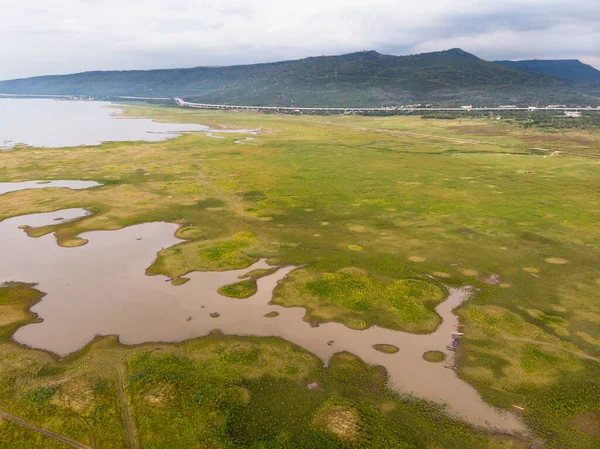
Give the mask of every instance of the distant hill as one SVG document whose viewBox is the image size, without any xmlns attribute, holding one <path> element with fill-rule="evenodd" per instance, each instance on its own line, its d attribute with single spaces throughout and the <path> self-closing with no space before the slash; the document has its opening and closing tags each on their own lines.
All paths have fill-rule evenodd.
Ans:
<svg viewBox="0 0 600 449">
<path fill-rule="evenodd" d="M 576 82 L 591 83 L 600 83 L 600 71 L 590 65 L 585 64 L 578 60 L 522 60 L 520 61 L 494 61 L 498 64 L 516 69 L 539 74 L 563 78 Z"/>
<path fill-rule="evenodd" d="M 292 98 L 297 106 L 381 106 L 432 103 L 444 105 L 470 104 L 477 105 L 517 104 L 526 105 L 561 103 L 599 105 L 600 99 L 577 91 L 571 81 L 523 71 L 485 61 L 460 49 L 452 49 L 445 51 L 406 56 L 383 55 L 372 50 L 337 56 L 324 56 L 272 63 L 221 67 L 203 67 L 142 71 L 100 71 L 58 76 L 46 76 L 0 82 L 0 93 L 83 95 L 97 98 L 121 96 L 180 97 L 190 101 L 213 103 L 290 106 Z"/>
</svg>

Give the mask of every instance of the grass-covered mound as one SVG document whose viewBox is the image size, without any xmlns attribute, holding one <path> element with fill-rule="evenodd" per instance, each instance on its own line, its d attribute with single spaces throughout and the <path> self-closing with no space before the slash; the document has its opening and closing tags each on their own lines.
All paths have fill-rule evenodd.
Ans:
<svg viewBox="0 0 600 449">
<path fill-rule="evenodd" d="M 380 280 L 357 268 L 346 268 L 333 273 L 328 273 L 309 279 L 301 283 L 299 289 L 300 294 L 293 300 L 284 304 L 306 307 L 308 311 L 307 318 L 316 321 L 338 321 L 355 328 L 365 328 L 375 324 L 388 328 L 420 333 L 433 332 L 441 320 L 434 309 L 444 298 L 444 291 L 436 285 L 426 281 L 412 279 Z M 276 302 L 280 301 L 281 295 L 276 298 Z M 285 297 L 292 297 L 289 293 Z"/>
<path fill-rule="evenodd" d="M 338 400 L 328 400 L 318 410 L 313 419 L 313 425 L 321 431 L 329 434 L 345 443 L 356 443 L 361 434 L 361 418 L 358 410 L 350 405 Z"/>
<path fill-rule="evenodd" d="M 394 354 L 398 352 L 399 352 L 399 348 L 397 346 L 389 344 L 376 344 L 372 346 L 378 351 L 388 354 Z"/>
<path fill-rule="evenodd" d="M 267 268 L 265 269 L 261 268 L 252 270 L 249 272 L 239 276 L 241 280 L 242 279 L 247 279 L 245 278 L 256 280 L 262 277 L 264 277 L 274 273 L 278 270 L 278 267 L 274 267 L 272 268 Z"/>
<path fill-rule="evenodd" d="M 178 277 L 171 280 L 171 284 L 175 286 L 179 286 L 184 284 L 191 280 L 187 277 Z"/>
<path fill-rule="evenodd" d="M 154 264 L 147 271 L 149 275 L 162 274 L 174 277 L 182 276 L 192 271 L 216 271 L 238 269 L 244 268 L 252 264 L 257 258 L 248 255 L 248 251 L 256 246 L 256 237 L 250 232 L 239 232 L 228 238 L 211 241 L 189 241 L 160 251 Z"/>
<path fill-rule="evenodd" d="M 256 281 L 252 280 L 243 281 L 226 285 L 218 289 L 218 293 L 224 296 L 242 299 L 247 298 L 253 295 L 257 292 L 257 285 Z"/>
<path fill-rule="evenodd" d="M 425 360 L 429 362 L 436 363 L 444 362 L 445 358 L 446 358 L 444 353 L 440 351 L 432 350 L 433 351 L 428 351 L 423 354 L 424 361 Z"/>
</svg>

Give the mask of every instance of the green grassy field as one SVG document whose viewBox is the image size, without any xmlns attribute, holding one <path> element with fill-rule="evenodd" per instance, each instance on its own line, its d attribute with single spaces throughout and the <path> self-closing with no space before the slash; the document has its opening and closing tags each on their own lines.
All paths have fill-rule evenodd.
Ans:
<svg viewBox="0 0 600 449">
<path fill-rule="evenodd" d="M 276 288 L 274 303 L 307 308 L 307 322 L 339 321 L 358 330 L 374 324 L 414 332 L 431 332 L 439 322 L 434 310 L 448 286 L 472 285 L 477 289 L 471 300 L 458 309 L 466 336 L 460 350 L 459 376 L 477 388 L 488 403 L 519 413 L 547 448 L 596 448 L 600 443 L 596 430 L 600 425 L 600 196 L 600 133 L 595 129 L 543 130 L 487 119 L 425 120 L 418 117 L 284 116 L 134 107 L 128 113 L 162 120 L 244 128 L 262 128 L 255 140 L 236 143 L 237 135 L 216 139 L 197 134 L 159 143 L 109 143 L 95 147 L 17 150 L 0 153 L 0 182 L 39 179 L 89 179 L 106 183 L 103 187 L 77 191 L 60 189 L 13 192 L 0 197 L 0 217 L 82 206 L 95 213 L 78 221 L 27 231 L 33 236 L 55 232 L 61 245 L 78 244 L 77 233 L 159 220 L 180 223 L 177 236 L 187 241 L 161 252 L 147 273 L 168 275 L 176 281 L 191 271 L 242 268 L 263 257 L 274 263 L 302 266 Z M 179 344 L 124 348 L 105 338 L 63 361 L 11 344 L 8 337 L 25 318 L 23 308 L 38 297 L 15 288 L 0 295 L 1 408 L 96 447 L 126 447 L 114 372 L 117 361 L 126 371 L 126 390 L 143 447 L 411 447 L 424 448 L 519 447 L 520 442 L 484 434 L 442 416 L 434 407 L 421 401 L 399 397 L 385 388 L 385 373 L 342 354 L 326 369 L 315 357 L 279 340 L 215 336 Z M 0 420 L 0 441 L 16 441 L 12 447 L 56 447 L 21 429 Z M 231 296 L 245 296 L 252 289 L 234 288 Z M 85 402 L 85 412 L 70 406 L 72 402 Z M 314 381 L 320 386 L 313 391 L 305 387 Z"/>
</svg>

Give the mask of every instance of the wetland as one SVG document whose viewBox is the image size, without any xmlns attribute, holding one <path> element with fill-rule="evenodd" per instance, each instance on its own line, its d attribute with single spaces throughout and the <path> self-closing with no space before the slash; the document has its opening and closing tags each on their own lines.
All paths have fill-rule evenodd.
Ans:
<svg viewBox="0 0 600 449">
<path fill-rule="evenodd" d="M 599 439 L 594 432 L 598 410 L 600 313 L 594 300 L 600 280 L 598 198 L 597 134 L 592 130 L 564 131 L 547 140 L 550 131 L 523 129 L 516 124 L 475 119 L 424 121 L 417 117 L 291 117 L 168 109 L 130 106 L 123 115 L 236 130 L 262 129 L 244 146 L 237 132 L 222 134 L 220 140 L 201 133 L 158 142 L 116 142 L 99 145 L 2 151 L 0 174 L 0 282 L 0 409 L 94 447 L 127 447 L 129 440 L 147 447 L 441 447 L 519 447 L 534 442 L 549 448 L 594 448 Z M 49 439 L 1 420 L 0 435 L 16 447 L 55 447 Z M 456 330 L 464 335 L 456 352 L 448 349 Z M 528 144 L 539 137 L 548 151 L 529 151 Z M 78 179 L 90 184 L 65 184 L 66 179 Z M 130 408 L 129 421 L 122 417 L 121 408 Z M 594 145 L 581 146 L 581 135 Z"/>
<path fill-rule="evenodd" d="M 427 350 L 445 350 L 451 344 L 457 318 L 450 312 L 468 297 L 468 290 L 452 289 L 447 299 L 436 308 L 443 322 L 431 335 L 420 335 L 374 327 L 364 330 L 353 330 L 339 323 L 326 323 L 313 327 L 303 320 L 305 309 L 270 305 L 274 287 L 297 267 L 280 267 L 273 273 L 258 279 L 257 293 L 242 301 L 221 296 L 217 293 L 220 288 L 235 282 L 246 273 L 271 267 L 262 259 L 243 270 L 189 273 L 185 285 L 173 286 L 161 276 L 149 277 L 144 273 L 159 248 L 172 246 L 179 241 L 173 236 L 178 226 L 166 223 L 150 223 L 131 226 L 118 231 L 96 231 L 79 235 L 88 243 L 78 248 L 60 248 L 51 234 L 34 240 L 23 231 L 23 227 L 41 227 L 86 216 L 86 211 L 70 209 L 51 213 L 16 217 L 0 223 L 0 253 L 16 255 L 0 262 L 1 281 L 17 280 L 33 284 L 47 295 L 31 309 L 42 322 L 21 327 L 14 335 L 14 340 L 29 347 L 47 350 L 64 357 L 81 349 L 99 335 L 116 335 L 121 343 L 131 345 L 153 342 L 176 342 L 207 335 L 215 329 L 230 335 L 277 336 L 306 349 L 327 363 L 336 352 L 350 352 L 366 362 L 386 368 L 393 386 L 399 390 L 446 405 L 460 417 L 474 424 L 508 432 L 524 431 L 525 427 L 513 417 L 485 405 L 472 388 L 457 378 L 452 370 L 423 363 L 421 358 Z M 373 345 L 394 344 L 403 350 L 392 356 L 375 351 Z M 276 320 L 264 316 L 274 311 L 278 313 Z"/>
</svg>

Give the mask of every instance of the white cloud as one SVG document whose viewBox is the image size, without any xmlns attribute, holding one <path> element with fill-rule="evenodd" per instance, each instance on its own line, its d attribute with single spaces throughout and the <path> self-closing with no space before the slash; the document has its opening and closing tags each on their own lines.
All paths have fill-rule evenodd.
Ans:
<svg viewBox="0 0 600 449">
<path fill-rule="evenodd" d="M 416 49 L 420 51 L 434 51 L 440 48 L 460 47 L 485 59 L 572 59 L 589 57 L 593 58 L 598 52 L 598 42 L 600 42 L 600 29 L 596 30 L 582 26 L 562 24 L 551 28 L 520 31 L 516 31 L 509 29 L 497 29 L 484 34 L 451 36 L 446 38 L 428 40 L 417 45 Z"/>
<path fill-rule="evenodd" d="M 51 73 L 64 73 L 86 70 L 148 68 L 205 65 L 219 65 L 280 60 L 323 54 L 334 54 L 369 49 L 401 54 L 461 47 L 487 59 L 546 58 L 576 58 L 598 64 L 600 34 L 600 4 L 595 0 L 581 0 L 576 8 L 564 1 L 550 0 L 504 0 L 500 2 L 484 2 L 476 0 L 304 0 L 300 2 L 288 0 L 30 0 L 2 0 L 0 15 L 0 79 Z"/>
</svg>

